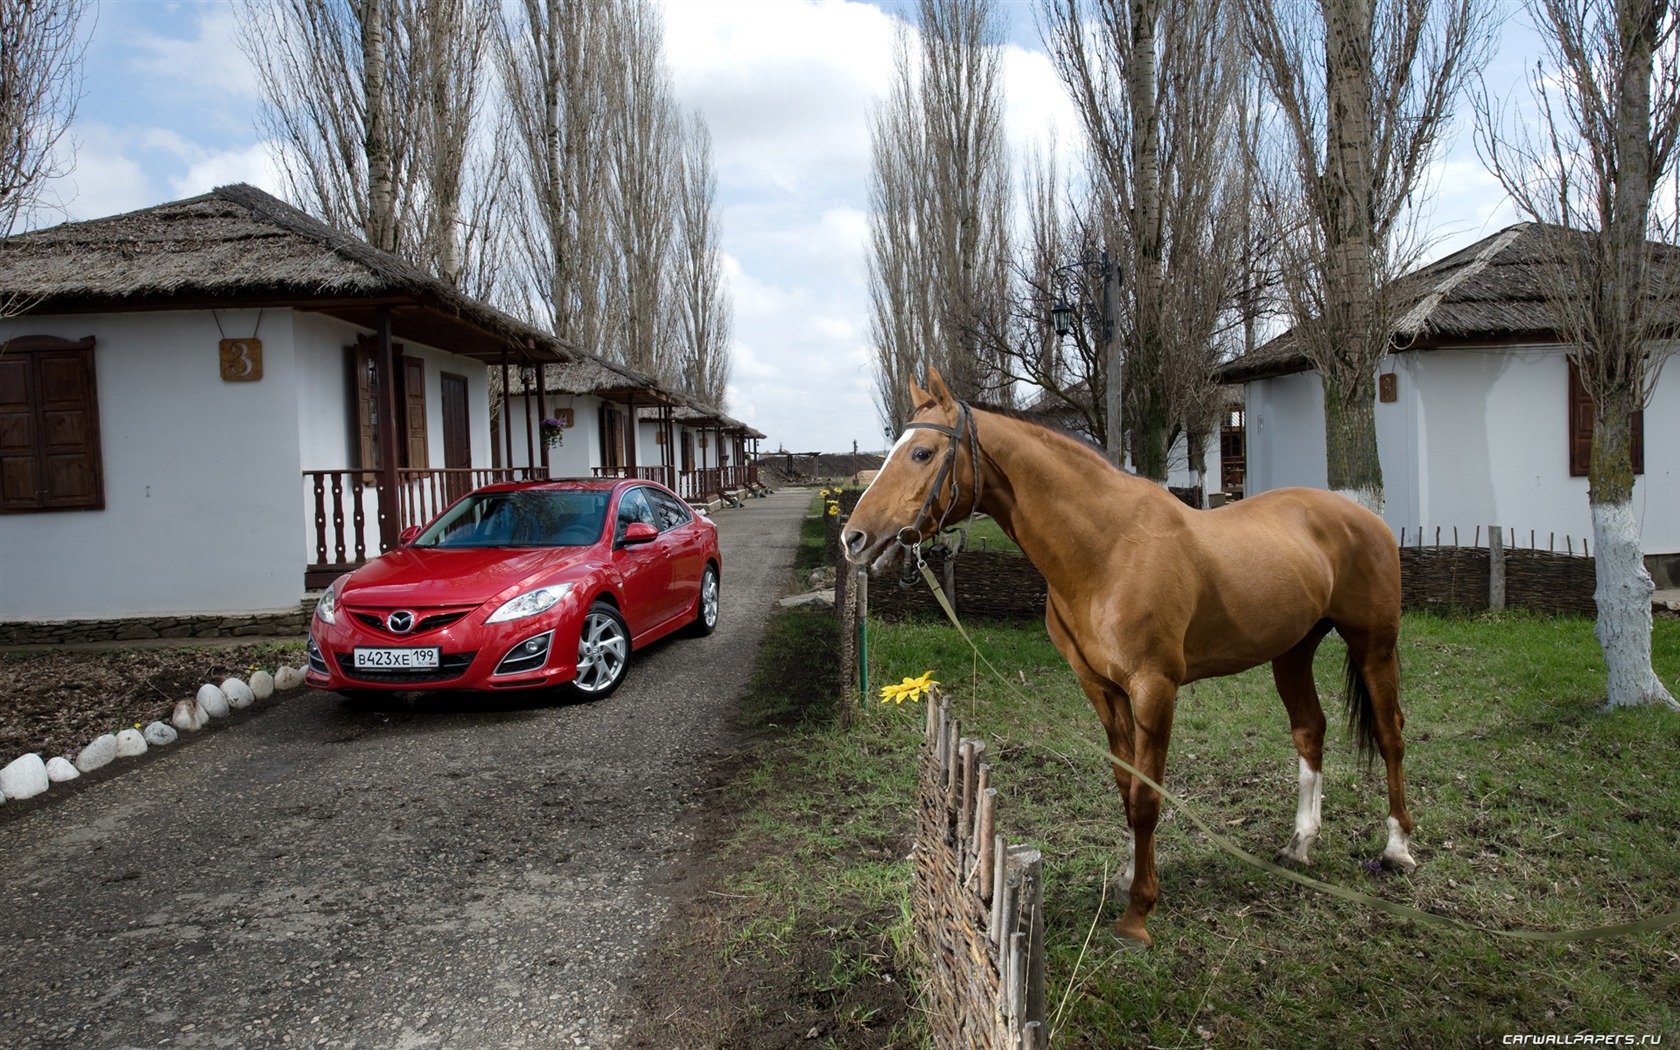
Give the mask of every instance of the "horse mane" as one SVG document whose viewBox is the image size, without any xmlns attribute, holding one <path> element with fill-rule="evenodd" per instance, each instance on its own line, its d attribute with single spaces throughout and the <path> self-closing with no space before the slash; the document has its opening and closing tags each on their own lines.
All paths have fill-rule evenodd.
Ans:
<svg viewBox="0 0 1680 1050">
<path fill-rule="evenodd" d="M 1124 475 L 1135 476 L 1132 472 L 1118 468 L 1107 458 L 1106 454 L 1085 435 L 1066 427 L 1051 423 L 1040 417 L 1018 409 L 979 402 L 970 402 L 971 409 L 1023 423 L 1043 432 L 1060 443 L 1064 443 L 1081 453 L 1094 459 L 1111 470 Z"/>
</svg>

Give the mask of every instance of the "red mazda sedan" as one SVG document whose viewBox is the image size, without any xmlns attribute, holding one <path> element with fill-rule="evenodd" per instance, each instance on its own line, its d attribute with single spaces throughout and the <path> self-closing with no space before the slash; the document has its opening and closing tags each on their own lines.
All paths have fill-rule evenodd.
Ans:
<svg viewBox="0 0 1680 1050">
<path fill-rule="evenodd" d="M 493 485 L 471 492 L 422 529 L 405 530 L 403 545 L 332 583 L 316 607 L 308 644 L 308 684 L 344 693 L 414 690 L 500 690 L 567 685 L 582 698 L 605 698 L 623 683 L 633 650 L 682 628 L 709 635 L 718 623 L 721 560 L 715 526 L 660 484 L 635 480 L 575 480 Z"/>
</svg>

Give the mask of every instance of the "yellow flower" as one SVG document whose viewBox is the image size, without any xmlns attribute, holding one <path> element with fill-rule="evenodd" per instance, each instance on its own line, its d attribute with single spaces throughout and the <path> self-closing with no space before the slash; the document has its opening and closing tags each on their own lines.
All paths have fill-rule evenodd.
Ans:
<svg viewBox="0 0 1680 1050">
<path fill-rule="evenodd" d="M 917 702 L 930 693 L 931 687 L 941 684 L 932 678 L 934 670 L 930 670 L 917 677 L 905 677 L 900 684 L 884 686 L 881 690 L 881 703 L 893 702 L 900 704 L 906 701 Z"/>
<path fill-rule="evenodd" d="M 829 516 L 836 516 L 839 512 L 839 507 L 838 503 L 831 503 L 828 506 L 828 510 L 827 512 Z"/>
</svg>

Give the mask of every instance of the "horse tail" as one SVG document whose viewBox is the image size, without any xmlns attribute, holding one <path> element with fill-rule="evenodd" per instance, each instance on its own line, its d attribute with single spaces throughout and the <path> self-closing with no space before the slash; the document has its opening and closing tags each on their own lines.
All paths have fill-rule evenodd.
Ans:
<svg viewBox="0 0 1680 1050">
<path fill-rule="evenodd" d="M 1349 731 L 1357 741 L 1359 755 L 1367 773 L 1373 768 L 1378 749 L 1375 712 L 1372 697 L 1357 662 L 1349 651 L 1345 667 L 1345 702 Z"/>
</svg>

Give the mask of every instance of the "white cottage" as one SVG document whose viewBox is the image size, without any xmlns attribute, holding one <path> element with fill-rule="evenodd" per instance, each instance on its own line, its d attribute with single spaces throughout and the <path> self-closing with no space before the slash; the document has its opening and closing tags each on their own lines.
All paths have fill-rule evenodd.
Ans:
<svg viewBox="0 0 1680 1050">
<path fill-rule="evenodd" d="M 553 338 L 249 186 L 229 186 L 190 200 L 15 236 L 0 246 L 0 301 L 25 307 L 0 320 L 0 641 L 34 637 L 19 627 L 39 621 L 100 621 L 126 634 L 184 634 L 298 610 L 304 593 L 394 543 L 401 526 L 423 520 L 451 496 L 511 470 L 492 470 L 488 365 L 563 362 L 574 356 Z"/>
<path fill-rule="evenodd" d="M 545 366 L 540 388 L 532 367 L 510 378 L 512 404 L 505 462 L 521 467 L 535 464 L 538 474 L 551 477 L 634 476 L 659 481 L 690 501 L 701 505 L 759 484 L 747 444 L 765 435 L 711 407 L 704 406 L 632 369 L 586 355 L 569 364 Z M 527 421 L 543 421 L 533 430 Z"/>
<path fill-rule="evenodd" d="M 1406 277 L 1410 308 L 1401 321 L 1398 343 L 1379 368 L 1376 419 L 1385 494 L 1385 518 L 1394 530 L 1470 537 L 1498 524 L 1525 547 L 1532 533 L 1541 545 L 1570 536 L 1576 549 L 1593 532 L 1586 494 L 1592 411 L 1543 299 L 1546 269 L 1553 264 L 1543 227 L 1520 223 Z M 1286 486 L 1326 487 L 1325 438 L 1321 379 L 1285 336 L 1224 367 L 1222 380 L 1246 385 L 1246 491 L 1251 494 Z M 1642 548 L 1660 586 L 1673 586 L 1680 575 L 1680 417 L 1680 373 L 1671 367 L 1661 372 L 1650 403 L 1635 424 L 1634 511 L 1642 523 Z"/>
</svg>

